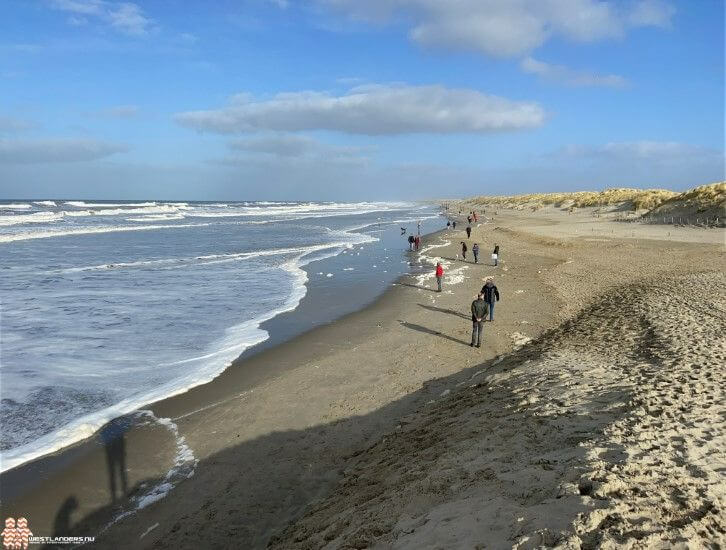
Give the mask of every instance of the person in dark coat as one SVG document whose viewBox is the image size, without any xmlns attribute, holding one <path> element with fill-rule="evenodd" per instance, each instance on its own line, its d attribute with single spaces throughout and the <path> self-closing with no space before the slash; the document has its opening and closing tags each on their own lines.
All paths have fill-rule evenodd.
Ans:
<svg viewBox="0 0 726 550">
<path fill-rule="evenodd" d="M 465 242 L 462 241 L 461 243 L 462 247 L 462 255 L 465 262 L 466 259 L 466 255 L 468 248 Z"/>
<path fill-rule="evenodd" d="M 469 224 L 466 228 L 467 239 L 468 238 L 470 238 L 472 229 L 470 225 Z"/>
<path fill-rule="evenodd" d="M 498 266 L 499 252 L 499 245 L 497 244 L 495 244 L 493 255 L 495 255 L 494 260 L 494 266 Z"/>
<path fill-rule="evenodd" d="M 495 303 L 499 301 L 500 297 L 498 290 L 492 279 L 489 279 L 486 283 L 481 290 L 484 300 L 489 306 L 489 321 L 493 323 L 494 317 L 494 307 Z"/>
<path fill-rule="evenodd" d="M 482 293 L 479 293 L 476 300 L 472 302 L 471 307 L 473 328 L 472 331 L 472 338 L 470 346 L 474 348 L 475 344 L 477 348 L 481 347 L 481 337 L 483 329 L 483 323 L 488 311 L 488 304 L 483 299 Z"/>
</svg>

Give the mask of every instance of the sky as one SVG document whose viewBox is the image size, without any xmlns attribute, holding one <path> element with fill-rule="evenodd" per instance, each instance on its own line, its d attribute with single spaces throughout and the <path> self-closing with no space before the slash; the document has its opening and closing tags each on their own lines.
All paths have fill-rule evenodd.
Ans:
<svg viewBox="0 0 726 550">
<path fill-rule="evenodd" d="M 0 199 L 42 198 L 200 200 L 373 200 L 434 198 L 624 187 L 684 189 L 724 179 L 724 0 L 221 0 L 209 1 L 0 0 Z"/>
</svg>

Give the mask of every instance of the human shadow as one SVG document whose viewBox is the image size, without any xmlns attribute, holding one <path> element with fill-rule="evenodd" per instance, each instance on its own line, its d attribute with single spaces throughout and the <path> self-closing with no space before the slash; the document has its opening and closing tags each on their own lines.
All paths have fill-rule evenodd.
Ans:
<svg viewBox="0 0 726 550">
<path fill-rule="evenodd" d="M 131 427 L 133 423 L 129 416 L 116 418 L 112 420 L 105 425 L 99 433 L 100 440 L 104 446 L 108 471 L 109 489 L 111 498 L 111 502 L 117 502 L 118 499 L 125 497 L 128 493 L 128 480 L 126 466 L 126 453 L 125 434 Z"/>
<path fill-rule="evenodd" d="M 438 292 L 437 289 L 424 287 L 425 286 L 418 285 L 411 283 L 401 282 L 397 284 L 400 284 L 401 286 L 405 286 L 422 290 L 424 290 L 432 292 Z"/>
<path fill-rule="evenodd" d="M 360 501 L 361 509 L 390 497 L 392 483 L 409 483 L 409 479 L 389 467 L 408 471 L 421 453 L 426 455 L 421 471 L 409 472 L 412 481 L 429 478 L 438 458 L 451 452 L 451 419 L 461 418 L 472 407 L 480 407 L 478 416 L 494 421 L 486 426 L 493 436 L 513 424 L 533 442 L 531 468 L 541 468 L 548 486 L 533 494 L 529 477 L 508 474 L 509 464 L 499 455 L 506 445 L 497 445 L 477 458 L 487 468 L 471 472 L 463 469 L 459 486 L 476 488 L 486 495 L 497 490 L 498 479 L 507 478 L 511 494 L 527 494 L 530 500 L 546 506 L 567 476 L 587 465 L 586 448 L 579 443 L 626 414 L 627 407 L 613 408 L 595 386 L 587 393 L 581 406 L 560 414 L 541 414 L 536 403 L 522 402 L 522 387 L 496 383 L 496 394 L 488 386 L 502 373 L 517 370 L 530 361 L 564 345 L 575 346 L 599 329 L 602 321 L 591 308 L 579 316 L 546 333 L 507 356 L 472 365 L 452 375 L 430 380 L 414 391 L 364 414 L 354 414 L 300 429 L 284 428 L 229 446 L 201 459 L 190 479 L 179 482 L 156 507 L 119 517 L 119 505 L 107 504 L 94 509 L 72 527 L 69 521 L 78 493 L 66 499 L 56 517 L 57 526 L 72 528 L 74 535 L 96 535 L 95 548 L 113 549 L 130 547 L 164 549 L 191 548 L 291 548 L 289 535 L 299 536 L 300 547 L 321 548 L 323 536 L 337 537 L 333 547 L 371 547 L 384 545 L 392 524 L 366 512 L 364 529 L 341 521 L 331 526 L 326 518 L 305 533 L 294 521 L 311 517 L 340 517 L 324 508 L 326 496 L 349 495 Z M 371 453 L 379 453 L 387 444 L 392 449 L 380 463 L 381 476 L 359 476 L 352 466 L 366 462 Z M 139 480 L 131 494 L 165 482 L 164 475 Z M 407 328 L 465 344 L 459 340 L 419 325 L 398 321 Z M 615 445 L 603 449 L 602 460 L 621 460 L 622 450 Z M 426 498 L 443 499 L 451 496 L 434 484 Z M 97 490 L 103 480 L 88 480 L 85 491 Z M 566 451 L 569 459 L 552 463 L 552 455 Z M 147 534 L 144 530 L 162 517 L 168 519 Z M 624 386 L 619 401 L 627 404 L 630 388 Z M 574 506 L 567 511 L 573 521 L 581 510 Z M 451 389 L 452 398 L 440 399 L 444 389 Z M 617 351 L 624 339 L 612 338 Z M 471 434 L 472 441 L 482 439 L 478 432 Z M 48 498 L 42 486 L 38 498 Z M 524 377 L 519 383 L 538 380 Z M 173 503 L 184 503 L 175 512 Z M 391 508 L 379 506 L 380 510 L 390 513 Z M 125 510 L 134 511 L 133 501 Z M 603 303 L 604 308 L 619 306 Z"/>
<path fill-rule="evenodd" d="M 470 316 L 460 312 L 452 309 L 442 308 L 437 307 L 419 303 L 418 305 L 423 308 L 427 310 L 436 312 L 443 313 L 459 317 L 468 320 L 470 319 Z"/>
<path fill-rule="evenodd" d="M 399 320 L 399 323 L 403 326 L 407 328 L 428 334 L 440 337 L 454 342 L 468 346 L 470 344 L 467 342 L 442 333 L 417 324 L 411 323 L 405 321 Z"/>
</svg>

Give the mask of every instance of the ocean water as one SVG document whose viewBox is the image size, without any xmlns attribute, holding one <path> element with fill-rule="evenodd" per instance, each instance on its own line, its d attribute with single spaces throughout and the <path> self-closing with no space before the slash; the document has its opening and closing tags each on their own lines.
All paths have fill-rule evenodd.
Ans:
<svg viewBox="0 0 726 550">
<path fill-rule="evenodd" d="M 362 288 L 379 294 L 393 279 L 409 269 L 401 227 L 412 233 L 421 219 L 423 232 L 441 225 L 435 207 L 406 203 L 330 203 L 262 202 L 196 203 L 146 201 L 128 202 L 44 201 L 0 202 L 0 420 L 0 448 L 3 471 L 92 435 L 106 422 L 147 404 L 211 380 L 246 350 L 271 336 L 259 325 L 297 307 L 310 285 L 331 290 L 333 296 L 314 323 L 335 317 L 338 298 Z M 306 320 L 296 319 L 297 329 L 303 331 Z"/>
</svg>

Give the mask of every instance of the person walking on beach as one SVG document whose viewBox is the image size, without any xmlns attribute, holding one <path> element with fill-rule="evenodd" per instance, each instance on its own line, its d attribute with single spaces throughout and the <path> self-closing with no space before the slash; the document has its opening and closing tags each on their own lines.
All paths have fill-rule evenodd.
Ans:
<svg viewBox="0 0 726 550">
<path fill-rule="evenodd" d="M 442 292 L 442 281 L 444 273 L 443 267 L 442 266 L 440 262 L 437 262 L 436 267 L 435 276 L 436 276 L 438 288 L 437 292 Z"/>
<path fill-rule="evenodd" d="M 421 233 L 421 220 L 418 220 L 417 225 L 417 234 L 420 235 Z"/>
<path fill-rule="evenodd" d="M 468 224 L 471 224 L 472 223 L 472 219 L 471 212 L 467 217 Z"/>
<path fill-rule="evenodd" d="M 488 312 L 488 304 L 483 299 L 483 294 L 480 292 L 475 300 L 471 303 L 472 322 L 473 326 L 472 331 L 472 338 L 470 346 L 474 348 L 475 344 L 477 348 L 481 347 L 481 339 L 484 320 Z"/>
<path fill-rule="evenodd" d="M 413 235 L 409 235 L 408 237 L 409 249 L 412 250 L 414 249 L 415 238 Z"/>
<path fill-rule="evenodd" d="M 470 238 L 472 229 L 471 226 L 472 225 L 468 225 L 466 229 L 467 238 Z"/>
<path fill-rule="evenodd" d="M 477 221 L 477 215 L 475 211 L 473 211 L 473 217 L 474 223 L 477 223 L 478 219 Z"/>
<path fill-rule="evenodd" d="M 462 247 L 462 255 L 465 262 L 466 259 L 466 255 L 468 248 L 465 242 L 462 241 L 461 243 Z"/>
<path fill-rule="evenodd" d="M 495 245 L 492 257 L 493 257 L 494 262 L 494 266 L 498 266 L 499 252 L 499 245 L 495 243 Z"/>
<path fill-rule="evenodd" d="M 494 310 L 495 302 L 499 301 L 500 297 L 498 290 L 492 279 L 489 279 L 483 287 L 482 286 L 481 293 L 485 301 L 488 305 L 489 317 L 489 321 L 492 322 L 494 321 Z"/>
<path fill-rule="evenodd" d="M 452 227 L 455 231 L 456 227 L 456 223 L 455 219 L 452 223 Z"/>
<path fill-rule="evenodd" d="M 474 257 L 475 263 L 478 263 L 479 247 L 478 243 L 474 243 L 472 250 Z"/>
<path fill-rule="evenodd" d="M 415 248 L 416 251 L 418 251 L 420 247 L 420 237 L 421 236 L 417 235 L 414 240 Z"/>
<path fill-rule="evenodd" d="M 447 229 L 447 230 L 451 227 L 451 223 L 448 219 L 447 221 L 447 225 L 446 223 Z"/>
</svg>

